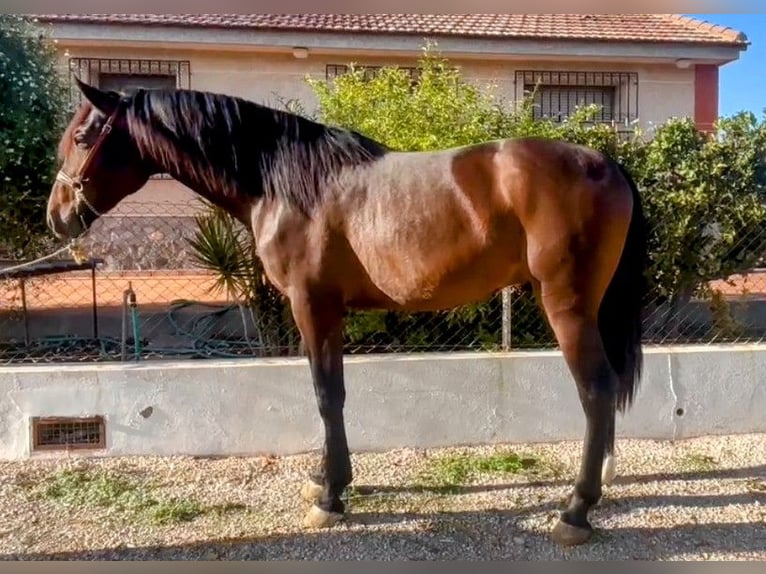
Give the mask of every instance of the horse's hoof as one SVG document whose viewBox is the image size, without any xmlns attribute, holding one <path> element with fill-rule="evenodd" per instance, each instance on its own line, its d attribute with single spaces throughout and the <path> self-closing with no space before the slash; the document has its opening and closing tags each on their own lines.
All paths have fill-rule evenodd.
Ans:
<svg viewBox="0 0 766 574">
<path fill-rule="evenodd" d="M 312 480 L 308 479 L 304 484 L 301 489 L 301 497 L 307 502 L 314 502 L 319 499 L 323 491 L 323 486 L 316 483 Z"/>
<path fill-rule="evenodd" d="M 551 538 L 558 544 L 564 546 L 573 546 L 582 544 L 588 541 L 594 531 L 591 526 L 583 527 L 575 526 L 565 523 L 560 518 L 551 533 Z"/>
<path fill-rule="evenodd" d="M 324 528 L 330 528 L 345 518 L 343 514 L 331 512 L 328 512 L 313 504 L 304 519 L 304 527 L 315 529 Z"/>
<path fill-rule="evenodd" d="M 606 486 L 610 486 L 613 482 L 615 478 L 617 473 L 616 464 L 616 457 L 613 455 L 607 455 L 604 461 L 602 469 L 602 484 Z"/>
</svg>

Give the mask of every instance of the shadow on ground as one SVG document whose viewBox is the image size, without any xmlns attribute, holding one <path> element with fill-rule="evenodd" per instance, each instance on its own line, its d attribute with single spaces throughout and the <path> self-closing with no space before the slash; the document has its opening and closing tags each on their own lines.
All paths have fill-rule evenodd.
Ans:
<svg viewBox="0 0 766 574">
<path fill-rule="evenodd" d="M 606 498 L 591 516 L 597 529 L 589 544 L 569 549 L 558 547 L 546 535 L 556 518 L 561 505 L 553 500 L 512 510 L 425 512 L 353 512 L 347 523 L 326 531 L 307 531 L 253 538 L 211 540 L 171 546 L 96 549 L 79 552 L 36 554 L 0 554 L 2 560 L 268 560 L 276 559 L 366 560 L 569 560 L 670 560 L 686 555 L 699 559 L 711 556 L 766 556 L 766 520 L 750 523 L 688 523 L 671 526 L 620 527 L 601 529 L 600 525 L 620 516 L 663 507 L 712 508 L 741 504 L 760 504 L 766 508 L 766 493 L 755 490 L 736 494 L 671 495 Z M 766 477 L 766 466 L 741 469 L 645 476 L 628 476 L 620 478 L 620 483 L 725 478 L 761 479 Z M 524 522 L 533 514 L 543 514 L 547 523 L 542 531 L 530 531 Z M 514 485 L 470 488 L 474 492 L 481 490 L 512 489 Z M 405 492 L 409 490 L 374 486 L 365 486 L 376 491 Z"/>
<path fill-rule="evenodd" d="M 667 481 L 684 481 L 688 482 L 709 480 L 766 479 L 766 465 L 762 466 L 734 468 L 730 469 L 716 469 L 701 471 L 673 472 L 636 475 L 618 475 L 614 481 L 614 485 L 636 485 Z M 549 479 L 540 479 L 534 478 L 525 482 L 508 484 L 472 485 L 458 487 L 461 493 L 470 493 L 489 492 L 512 489 L 520 486 L 567 487 L 573 484 L 573 477 L 560 477 Z M 417 484 L 404 486 L 364 484 L 359 484 L 354 486 L 357 492 L 364 493 L 416 494 L 427 492 L 450 494 L 456 489 L 452 486 L 430 486 Z"/>
</svg>

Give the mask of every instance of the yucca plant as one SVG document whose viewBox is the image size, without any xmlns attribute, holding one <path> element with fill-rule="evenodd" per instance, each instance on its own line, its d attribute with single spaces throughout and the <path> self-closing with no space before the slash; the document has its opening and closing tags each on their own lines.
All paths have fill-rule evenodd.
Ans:
<svg viewBox="0 0 766 574">
<path fill-rule="evenodd" d="M 249 231 L 221 208 L 207 203 L 205 211 L 195 216 L 196 229 L 190 243 L 192 254 L 198 266 L 214 273 L 216 280 L 211 290 L 223 292 L 238 305 L 242 319 L 245 338 L 252 351 L 257 354 L 274 356 L 285 353 L 294 354 L 298 345 L 298 335 L 290 313 L 289 305 L 267 280 L 260 262 L 255 253 L 253 239 Z M 249 335 L 246 320 L 248 313 L 255 329 L 255 344 Z"/>
</svg>

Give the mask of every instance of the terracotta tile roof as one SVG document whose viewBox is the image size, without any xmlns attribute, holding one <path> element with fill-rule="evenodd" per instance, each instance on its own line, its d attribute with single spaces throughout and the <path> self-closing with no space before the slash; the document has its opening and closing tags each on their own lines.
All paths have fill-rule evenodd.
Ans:
<svg viewBox="0 0 766 574">
<path fill-rule="evenodd" d="M 572 40 L 671 42 L 743 46 L 747 44 L 747 36 L 736 30 L 675 14 L 406 14 L 43 14 L 35 16 L 41 21 L 57 23 L 66 22 L 77 23 L 196 27 L 355 33 L 374 33 L 519 39 L 524 38 Z"/>
</svg>

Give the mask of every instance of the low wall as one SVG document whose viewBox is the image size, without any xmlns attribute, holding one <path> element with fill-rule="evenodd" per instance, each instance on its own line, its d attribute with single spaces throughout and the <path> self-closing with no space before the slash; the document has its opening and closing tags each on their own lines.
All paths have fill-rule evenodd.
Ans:
<svg viewBox="0 0 766 574">
<path fill-rule="evenodd" d="M 129 364 L 106 364 L 0 367 L 0 459 L 17 459 L 31 456 L 31 416 L 104 416 L 106 420 L 106 448 L 99 455 L 207 455 L 288 454 L 319 448 L 323 436 L 305 358 Z M 584 419 L 573 382 L 558 351 L 497 354 L 444 354 L 347 357 L 346 362 L 348 438 L 353 451 L 503 442 L 583 439 Z M 620 437 L 667 439 L 713 434 L 766 432 L 766 345 L 646 348 L 644 378 L 633 409 L 617 422 Z"/>
</svg>

